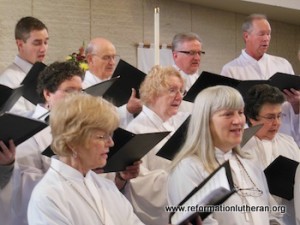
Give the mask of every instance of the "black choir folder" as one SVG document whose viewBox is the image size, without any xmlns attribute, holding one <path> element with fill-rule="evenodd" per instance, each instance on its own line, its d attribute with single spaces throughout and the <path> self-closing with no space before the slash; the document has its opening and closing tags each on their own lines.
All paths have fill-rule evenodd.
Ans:
<svg viewBox="0 0 300 225">
<path fill-rule="evenodd" d="M 208 177 L 196 187 L 179 203 L 178 208 L 181 207 L 186 210 L 178 210 L 170 214 L 169 219 L 169 223 L 173 225 L 184 225 L 188 221 L 192 220 L 199 215 L 203 221 L 211 212 L 203 210 L 203 211 L 199 210 L 196 213 L 195 210 L 187 210 L 191 207 L 200 209 L 205 206 L 216 206 L 221 204 L 227 200 L 235 191 L 233 183 L 229 161 L 226 161 Z"/>
<path fill-rule="evenodd" d="M 115 130 L 113 136 L 114 146 L 110 148 L 110 149 L 106 166 L 103 168 L 105 172 L 111 172 L 124 171 L 127 166 L 132 165 L 136 161 L 141 159 L 145 155 L 157 144 L 171 132 L 161 132 L 151 133 L 135 134 L 125 130 L 121 128 L 117 128 L 119 129 Z M 50 146 L 49 146 L 41 153 L 44 155 L 50 157 L 54 154 Z"/>
<path fill-rule="evenodd" d="M 171 160 L 172 160 L 179 151 L 181 148 L 186 138 L 188 126 L 190 120 L 190 116 L 188 116 L 186 120 L 182 123 L 180 127 L 177 128 L 177 129 L 170 138 L 164 145 L 156 154 L 157 155 L 166 159 Z"/>
<path fill-rule="evenodd" d="M 190 115 L 175 132 L 159 151 L 158 151 L 156 155 L 157 155 L 164 158 L 169 160 L 173 160 L 173 159 L 180 150 L 186 138 L 188 126 L 190 118 Z M 259 124 L 245 129 L 244 132 L 240 146 L 242 147 L 249 141 L 251 137 L 255 135 L 258 130 L 263 126 L 263 124 Z"/>
<path fill-rule="evenodd" d="M 110 150 L 108 156 L 108 160 L 106 166 L 103 168 L 105 172 L 112 172 L 123 171 L 127 166 L 132 165 L 135 161 L 139 160 L 145 155 L 164 138 L 171 132 L 161 132 L 149 133 L 135 134 L 125 130 L 119 127 L 114 133 L 113 138 L 115 144 Z"/>
<path fill-rule="evenodd" d="M 8 144 L 8 142 L 11 138 L 14 141 L 15 145 L 18 145 L 34 135 L 35 134 L 48 126 L 49 125 L 44 122 L 39 120 L 26 117 L 18 115 L 11 113 L 5 113 L 0 116 L 0 123 L 1 127 L 0 132 L 0 140 L 1 140 L 6 144 Z"/>
<path fill-rule="evenodd" d="M 267 80 L 240 80 L 223 76 L 205 71 L 204 70 L 196 81 L 192 86 L 184 98 L 184 100 L 191 102 L 195 102 L 194 101 L 198 93 L 199 93 L 204 89 L 208 87 L 219 85 L 223 85 L 230 86 L 237 89 L 243 95 L 241 96 L 246 96 L 247 92 L 249 88 L 257 84 L 267 84 L 278 87 L 280 90 L 289 89 L 293 88 L 300 91 L 300 76 L 283 73 L 276 73 L 271 77 Z"/>
<path fill-rule="evenodd" d="M 96 96 L 103 96 L 120 77 L 118 76 L 119 77 L 115 77 L 100 83 L 96 84 L 85 89 L 84 88 L 84 92 L 85 92 L 91 95 Z"/>
<path fill-rule="evenodd" d="M 43 100 L 38 94 L 37 91 L 37 87 L 38 77 L 40 72 L 43 71 L 46 66 L 44 63 L 40 62 L 36 62 L 29 71 L 24 79 L 21 84 L 24 85 L 24 90 L 23 97 L 25 98 L 33 104 L 35 105 L 44 101 Z"/>
<path fill-rule="evenodd" d="M 121 59 L 120 60 L 112 76 L 112 78 L 120 76 L 120 79 L 119 79 L 113 84 L 112 85 L 103 96 L 103 98 L 104 98 L 111 102 L 116 106 L 118 107 L 122 105 L 126 104 L 131 95 L 132 89 L 133 87 L 137 92 L 137 97 L 140 85 L 144 79 L 146 75 L 145 73 L 139 70 L 133 66 Z"/>
<path fill-rule="evenodd" d="M 13 89 L 6 86 L 0 84 L 0 114 L 10 110 L 18 100 L 23 94 L 24 88 L 24 86 L 22 85 L 18 87 Z"/>
<path fill-rule="evenodd" d="M 299 164 L 299 162 L 293 160 L 280 155 L 267 167 L 264 171 L 267 181 L 270 193 L 288 200 L 292 200 L 294 196 L 293 197 L 296 170 Z"/>
</svg>

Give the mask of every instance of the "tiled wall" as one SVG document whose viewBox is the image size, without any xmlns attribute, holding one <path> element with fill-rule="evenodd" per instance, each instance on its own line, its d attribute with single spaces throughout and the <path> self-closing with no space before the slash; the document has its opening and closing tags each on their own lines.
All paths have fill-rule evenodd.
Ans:
<svg viewBox="0 0 300 225">
<path fill-rule="evenodd" d="M 116 46 L 118 53 L 131 64 L 136 65 L 136 44 L 140 42 L 153 43 L 154 6 L 160 6 L 160 33 L 161 43 L 170 44 L 174 34 L 181 31 L 194 31 L 200 35 L 204 43 L 204 50 L 208 53 L 203 57 L 201 69 L 213 72 L 219 73 L 223 65 L 237 56 L 244 44 L 241 35 L 240 27 L 245 15 L 217 10 L 170 0 L 95 0 L 1 0 L 0 9 L 0 71 L 13 60 L 17 50 L 14 38 L 14 27 L 19 17 L 30 15 L 40 18 L 48 26 L 50 36 L 48 56 L 46 63 L 50 63 L 56 60 L 63 60 L 66 56 L 79 48 L 83 41 L 87 42 L 95 36 L 103 36 L 111 40 Z M 300 75 L 300 63 L 296 56 L 300 43 L 300 26 L 297 26 L 271 20 L 272 32 L 272 40 L 269 53 L 278 55 L 287 58 L 292 64 L 296 73 Z"/>
</svg>

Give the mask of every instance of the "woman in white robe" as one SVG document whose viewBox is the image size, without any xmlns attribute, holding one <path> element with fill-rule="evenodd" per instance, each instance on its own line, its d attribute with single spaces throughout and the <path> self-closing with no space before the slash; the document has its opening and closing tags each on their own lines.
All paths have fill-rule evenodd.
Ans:
<svg viewBox="0 0 300 225">
<path fill-rule="evenodd" d="M 262 84 L 260 85 L 255 85 L 249 90 L 245 99 L 245 113 L 247 120 L 249 126 L 254 126 L 259 124 L 263 124 L 263 126 L 249 141 L 242 149 L 244 151 L 251 154 L 253 161 L 259 162 L 260 166 L 264 169 L 274 160 L 280 155 L 281 155 L 296 161 L 300 162 L 300 151 L 297 144 L 291 136 L 279 132 L 281 124 L 281 117 L 286 116 L 282 114 L 282 105 L 285 100 L 284 94 L 277 88 L 266 84 Z M 294 200 L 288 200 L 275 196 L 273 197 L 279 205 L 286 205 L 286 212 L 283 216 L 283 220 L 286 224 L 295 225 Z"/>
<path fill-rule="evenodd" d="M 144 133 L 170 131 L 170 135 L 165 138 L 152 149 L 143 157 L 139 175 L 136 179 L 131 179 L 125 189 L 125 194 L 133 206 L 136 213 L 143 222 L 150 225 L 165 224 L 168 222 L 168 213 L 164 210 L 167 203 L 166 192 L 166 181 L 168 173 L 166 169 L 169 165 L 170 161 L 156 155 L 156 154 L 173 133 L 184 121 L 187 117 L 188 113 L 178 111 L 185 91 L 184 81 L 178 72 L 172 67 L 162 67 L 156 66 L 149 72 L 141 86 L 140 91 L 141 100 L 144 104 L 142 112 L 128 125 L 127 130 L 136 133 Z"/>
<path fill-rule="evenodd" d="M 114 144 L 111 135 L 113 131 L 117 128 L 119 121 L 117 113 L 114 106 L 101 98 L 80 94 L 67 96 L 58 102 L 52 107 L 50 121 L 50 125 L 53 139 L 51 145 L 52 150 L 56 153 L 57 157 L 52 157 L 50 167 L 41 181 L 37 184 L 32 193 L 28 208 L 28 218 L 29 224 L 114 224 L 142 224 L 140 220 L 136 217 L 130 204 L 126 199 L 118 190 L 112 182 L 104 178 L 99 177 L 92 169 L 105 166 L 107 160 L 109 149 Z"/>
<path fill-rule="evenodd" d="M 194 103 L 194 107 L 189 125 L 187 138 L 181 150 L 172 162 L 170 174 L 168 180 L 168 201 L 169 205 L 175 206 L 179 204 L 193 188 L 197 186 L 226 160 L 229 160 L 234 184 L 237 192 L 227 199 L 223 204 L 225 206 L 240 206 L 247 205 L 251 207 L 269 207 L 269 192 L 263 172 L 258 165 L 256 165 L 246 158 L 245 154 L 241 153 L 239 146 L 242 139 L 243 130 L 245 123 L 245 118 L 243 110 L 244 104 L 242 97 L 237 90 L 227 86 L 215 86 L 203 90 L 197 97 Z M 203 225 L 210 224 L 246 225 L 269 224 L 271 220 L 276 224 L 281 224 L 277 218 L 271 218 L 271 214 L 267 211 L 256 211 L 246 210 L 245 212 L 237 211 L 218 211 L 214 212 L 203 221 Z"/>
</svg>

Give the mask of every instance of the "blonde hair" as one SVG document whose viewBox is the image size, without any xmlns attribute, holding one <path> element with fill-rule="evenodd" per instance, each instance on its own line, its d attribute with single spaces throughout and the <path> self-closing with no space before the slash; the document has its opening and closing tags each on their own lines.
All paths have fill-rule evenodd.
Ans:
<svg viewBox="0 0 300 225">
<path fill-rule="evenodd" d="M 75 145 L 80 145 L 88 147 L 88 142 L 91 135 L 95 130 L 100 130 L 104 132 L 111 133 L 118 127 L 119 123 L 118 115 L 114 106 L 102 98 L 80 93 L 81 94 L 71 94 L 56 103 L 51 110 L 50 121 L 50 128 L 51 126 L 53 140 L 51 146 L 52 150 L 58 155 L 63 156 L 70 156 L 72 153 L 70 149 L 70 144 Z"/>
<path fill-rule="evenodd" d="M 213 114 L 223 109 L 239 109 L 244 107 L 244 103 L 243 99 L 241 95 L 238 91 L 228 86 L 217 85 L 219 86 L 210 87 L 205 89 L 198 94 L 195 100 L 193 110 L 189 124 L 188 130 L 187 137 L 183 146 L 180 152 L 176 156 L 172 162 L 171 169 L 172 169 L 184 158 L 194 155 L 198 157 L 203 164 L 207 172 L 211 173 L 219 166 L 217 161 L 215 157 L 215 147 L 213 142 L 212 137 L 210 126 L 210 121 Z M 244 157 L 240 150 L 239 145 L 232 150 L 235 152 L 243 157 Z"/>
<path fill-rule="evenodd" d="M 156 98 L 155 97 L 159 96 L 164 89 L 169 87 L 168 81 L 170 77 L 175 76 L 173 77 L 178 77 L 182 83 L 184 88 L 185 83 L 179 72 L 173 67 L 172 66 L 164 67 L 158 66 L 154 66 L 150 71 L 143 82 L 142 83 L 140 89 L 140 97 L 144 104 L 147 105 L 151 104 L 152 100 Z"/>
</svg>

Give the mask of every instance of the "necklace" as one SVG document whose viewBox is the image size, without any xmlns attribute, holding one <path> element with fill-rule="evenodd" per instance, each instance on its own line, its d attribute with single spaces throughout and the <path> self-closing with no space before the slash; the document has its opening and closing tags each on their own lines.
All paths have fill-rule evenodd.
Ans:
<svg viewBox="0 0 300 225">
<path fill-rule="evenodd" d="M 250 182 L 252 185 L 252 187 L 237 187 L 239 186 L 235 184 L 235 187 L 239 195 L 240 195 L 244 197 L 250 196 L 255 197 L 260 197 L 263 193 L 263 191 L 258 188 L 248 173 L 244 166 L 240 160 L 235 153 L 235 157 L 237 160 L 238 164 L 241 175 L 241 178 L 246 177 L 247 177 Z M 244 179 L 244 183 L 247 184 L 246 179 Z M 246 176 L 243 176 L 244 175 Z"/>
<path fill-rule="evenodd" d="M 243 205 L 247 205 L 247 197 L 260 197 L 263 193 L 264 192 L 257 187 L 252 179 L 244 166 L 236 154 L 235 155 L 235 156 L 239 169 L 241 177 L 242 182 L 243 184 L 244 182 L 245 187 L 240 187 L 236 184 L 234 182 L 234 186 L 238 195 L 240 196 Z M 249 221 L 251 216 L 251 212 L 245 211 L 244 210 L 245 220 L 248 221 Z M 251 183 L 252 187 L 247 187 L 247 182 L 249 185 L 249 181 Z M 246 179 L 246 178 L 248 178 L 248 183 Z"/>
<path fill-rule="evenodd" d="M 99 200 L 101 200 L 102 210 L 103 218 L 101 217 L 101 213 L 96 203 L 94 197 L 93 199 L 92 194 L 90 194 L 95 205 L 92 205 L 83 195 L 71 182 L 70 180 L 69 180 L 58 171 L 51 166 L 49 167 L 58 174 L 63 180 L 67 182 L 72 189 L 85 201 L 96 214 L 100 220 L 101 222 L 101 224 L 105 225 L 106 223 L 105 210 L 103 204 L 102 199 Z M 87 184 L 84 181 L 85 185 Z M 96 208 L 95 206 L 96 204 Z"/>
</svg>

